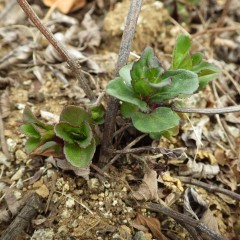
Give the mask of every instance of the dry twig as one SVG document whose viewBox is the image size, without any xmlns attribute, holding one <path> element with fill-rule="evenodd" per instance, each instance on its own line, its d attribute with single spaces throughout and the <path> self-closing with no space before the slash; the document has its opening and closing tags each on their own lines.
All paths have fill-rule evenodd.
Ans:
<svg viewBox="0 0 240 240">
<path fill-rule="evenodd" d="M 190 178 L 191 177 L 183 177 L 179 176 L 178 178 L 184 183 L 193 185 L 201 187 L 205 189 L 209 192 L 214 193 L 216 192 L 221 193 L 228 196 L 233 199 L 240 201 L 240 195 L 236 193 L 229 190 L 225 189 L 212 185 L 208 184 L 198 180 Z"/>
<path fill-rule="evenodd" d="M 7 157 L 8 161 L 11 157 L 9 152 L 8 149 L 5 138 L 4 133 L 4 126 L 2 118 L 2 114 L 0 112 L 0 141 L 2 150 L 4 154 Z"/>
<path fill-rule="evenodd" d="M 42 23 L 36 14 L 26 0 L 17 0 L 19 4 L 26 14 L 34 24 L 53 46 L 56 50 L 61 56 L 69 65 L 72 69 L 75 75 L 79 82 L 80 87 L 81 87 L 89 99 L 94 99 L 94 95 L 92 91 L 89 86 L 88 81 L 85 77 L 80 68 L 80 66 L 76 59 L 72 58 L 69 54 L 66 49 L 60 42 L 56 40 L 54 36 Z"/>
<path fill-rule="evenodd" d="M 156 212 L 161 213 L 165 215 L 169 216 L 178 222 L 179 222 L 184 228 L 186 224 L 194 228 L 198 231 L 206 234 L 214 240 L 224 240 L 223 237 L 211 230 L 201 222 L 194 219 L 185 215 L 172 210 L 172 209 L 169 208 L 162 205 L 163 204 L 158 204 L 150 202 L 147 202 L 145 207 L 150 210 Z"/>
<path fill-rule="evenodd" d="M 115 76 L 117 76 L 120 69 L 127 63 L 131 48 L 132 42 L 134 35 L 137 22 L 142 3 L 142 0 L 131 0 L 131 2 L 124 30 L 120 47 L 118 59 L 117 64 L 115 70 Z M 109 160 L 109 152 L 105 150 L 112 146 L 112 138 L 114 131 L 116 119 L 117 114 L 119 106 L 119 101 L 113 97 L 109 97 L 108 102 L 107 112 L 106 113 L 104 129 L 103 133 L 102 144 L 99 163 L 102 167 L 107 164 Z"/>
<path fill-rule="evenodd" d="M 216 114 L 220 114 L 236 112 L 240 112 L 240 105 L 227 107 L 221 108 L 185 108 L 179 107 L 173 104 L 171 107 L 173 111 L 185 113 L 197 113 L 211 115 Z"/>
<path fill-rule="evenodd" d="M 33 194 L 28 200 L 26 204 L 22 209 L 21 211 L 16 217 L 13 221 L 8 227 L 2 235 L 0 239 L 1 240 L 12 240 L 16 239 L 16 237 L 20 235 L 22 231 L 26 228 L 31 221 L 37 214 L 37 213 L 42 211 L 42 203 L 39 197 L 36 193 L 33 193 Z"/>
</svg>

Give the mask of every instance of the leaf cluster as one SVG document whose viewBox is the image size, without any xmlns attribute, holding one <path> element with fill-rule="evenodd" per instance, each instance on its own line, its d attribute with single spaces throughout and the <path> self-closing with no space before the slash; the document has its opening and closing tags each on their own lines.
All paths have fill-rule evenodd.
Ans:
<svg viewBox="0 0 240 240">
<path fill-rule="evenodd" d="M 180 35 L 177 39 L 173 54 L 171 68 L 165 71 L 155 55 L 152 48 L 146 48 L 137 62 L 127 64 L 119 72 L 119 76 L 108 83 L 107 88 L 107 93 L 122 101 L 121 110 L 123 117 L 130 118 L 135 128 L 144 133 L 149 133 L 151 137 L 158 138 L 163 135 L 168 137 L 177 132 L 180 119 L 177 113 L 173 111 L 168 107 L 170 102 L 178 98 L 184 98 L 197 92 L 207 85 L 207 83 L 217 77 L 219 69 L 213 65 L 206 62 L 200 53 L 190 55 L 191 41 L 188 36 Z"/>
<path fill-rule="evenodd" d="M 29 107 L 26 106 L 23 115 L 23 123 L 20 128 L 21 132 L 25 134 L 28 138 L 25 147 L 27 153 L 34 155 L 65 157 L 69 163 L 76 167 L 86 167 L 90 164 L 96 149 L 97 139 L 94 133 L 94 126 L 95 122 L 90 114 L 81 108 L 76 106 L 69 106 L 65 107 L 60 115 L 59 122 L 55 125 L 46 124 L 40 121 L 34 116 Z M 99 121 L 99 110 L 95 109 L 98 113 L 95 117 Z"/>
</svg>

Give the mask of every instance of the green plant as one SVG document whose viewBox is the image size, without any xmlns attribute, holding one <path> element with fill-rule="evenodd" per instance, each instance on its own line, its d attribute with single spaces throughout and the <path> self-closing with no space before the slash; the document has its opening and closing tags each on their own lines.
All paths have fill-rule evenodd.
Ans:
<svg viewBox="0 0 240 240">
<path fill-rule="evenodd" d="M 127 118 L 131 118 L 134 127 L 140 131 L 145 133 L 149 133 L 152 138 L 158 138 L 163 135 L 168 137 L 177 132 L 180 116 L 168 106 L 175 98 L 184 98 L 193 94 L 205 87 L 208 82 L 216 78 L 218 74 L 218 68 L 213 65 L 203 61 L 201 53 L 190 55 L 191 40 L 186 35 L 180 35 L 177 39 L 173 54 L 171 68 L 167 71 L 165 71 L 154 54 L 152 48 L 146 48 L 140 58 L 137 62 L 128 64 L 119 71 L 119 76 L 108 83 L 107 88 L 107 93 L 122 101 L 121 108 L 121 114 Z"/>
<path fill-rule="evenodd" d="M 86 167 L 90 164 L 96 149 L 97 139 L 94 133 L 94 122 L 90 114 L 89 114 L 84 110 L 75 106 L 66 106 L 60 115 L 60 120 L 55 126 L 41 122 L 34 116 L 29 108 L 26 106 L 23 114 L 23 124 L 20 129 L 28 138 L 25 146 L 26 152 L 33 155 L 37 155 L 63 157 L 65 156 L 67 161 L 72 165 L 76 167 Z"/>
</svg>

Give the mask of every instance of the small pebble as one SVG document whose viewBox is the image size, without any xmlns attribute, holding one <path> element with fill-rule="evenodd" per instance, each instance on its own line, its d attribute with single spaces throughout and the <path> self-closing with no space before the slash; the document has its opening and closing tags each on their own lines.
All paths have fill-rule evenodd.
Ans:
<svg viewBox="0 0 240 240">
<path fill-rule="evenodd" d="M 15 152 L 15 156 L 17 160 L 21 161 L 26 162 L 27 158 L 27 155 L 20 149 L 19 149 Z"/>
<path fill-rule="evenodd" d="M 16 184 L 16 188 L 20 190 L 23 189 L 23 185 L 24 187 L 22 179 L 19 179 Z"/>
<path fill-rule="evenodd" d="M 98 179 L 96 178 L 92 178 L 88 180 L 87 183 L 90 190 L 95 190 L 99 188 L 100 187 L 100 183 Z"/>
<path fill-rule="evenodd" d="M 16 148 L 17 143 L 12 139 L 10 138 L 9 137 L 6 141 L 8 148 L 9 152 L 14 152 Z"/>
<path fill-rule="evenodd" d="M 72 208 L 75 204 L 75 200 L 71 198 L 68 198 L 68 199 L 65 204 L 67 208 Z"/>
<path fill-rule="evenodd" d="M 20 177 L 21 179 L 25 170 L 25 168 L 23 167 L 19 169 L 11 178 L 12 181 L 15 181 L 20 179 Z"/>
<path fill-rule="evenodd" d="M 8 167 L 10 166 L 10 164 L 7 160 L 7 158 L 1 151 L 0 154 L 0 164 L 2 164 Z"/>
</svg>

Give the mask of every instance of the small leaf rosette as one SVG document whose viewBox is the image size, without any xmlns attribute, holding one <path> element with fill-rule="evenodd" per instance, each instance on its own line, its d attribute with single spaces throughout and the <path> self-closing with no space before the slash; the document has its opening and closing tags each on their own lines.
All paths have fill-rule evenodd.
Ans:
<svg viewBox="0 0 240 240">
<path fill-rule="evenodd" d="M 69 163 L 76 167 L 84 168 L 89 166 L 90 164 L 96 149 L 96 145 L 92 130 L 93 122 L 92 118 L 87 112 L 80 108 L 76 106 L 67 106 L 62 112 L 60 116 L 60 121 L 55 127 L 55 131 L 56 135 L 64 141 L 64 153 L 66 158 Z"/>
<path fill-rule="evenodd" d="M 54 129 L 52 125 L 46 124 L 40 121 L 34 116 L 29 107 L 26 106 L 23 113 L 23 123 L 20 128 L 20 131 L 25 134 L 28 138 L 26 143 L 25 145 L 25 149 L 28 154 L 31 153 L 31 154 L 35 152 L 39 147 L 44 145 L 47 143 L 52 142 L 52 146 L 53 145 L 55 136 Z"/>
</svg>

